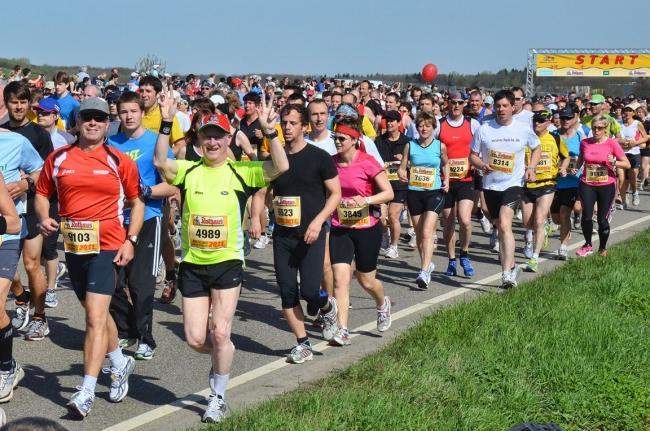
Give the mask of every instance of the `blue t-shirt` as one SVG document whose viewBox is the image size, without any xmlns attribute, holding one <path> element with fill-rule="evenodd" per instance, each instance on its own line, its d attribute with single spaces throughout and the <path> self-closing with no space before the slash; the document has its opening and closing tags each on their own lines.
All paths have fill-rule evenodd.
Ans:
<svg viewBox="0 0 650 431">
<path fill-rule="evenodd" d="M 27 138 L 15 132 L 0 132 L 0 170 L 4 178 L 5 184 L 19 181 L 21 177 L 21 170 L 28 174 L 41 169 L 43 164 L 43 160 Z M 26 210 L 26 195 L 24 194 L 14 201 L 18 214 L 24 214 Z M 16 240 L 25 236 L 26 232 L 26 225 L 22 224 L 22 233 L 18 235 L 8 234 L 3 234 L 3 241 Z"/>
<path fill-rule="evenodd" d="M 417 140 L 412 140 L 409 145 L 409 163 L 410 161 L 409 184 L 408 189 L 415 191 L 437 190 L 441 189 L 442 185 L 440 173 L 441 157 L 441 143 L 438 139 L 434 139 L 432 143 L 424 148 L 419 145 Z M 433 178 L 429 178 L 431 174 L 431 169 L 434 169 Z M 430 186 L 425 186 L 431 179 L 432 181 Z M 418 174 L 418 170 L 423 171 Z"/>
<path fill-rule="evenodd" d="M 158 135 L 150 130 L 146 130 L 140 137 L 134 139 L 130 139 L 122 132 L 108 138 L 108 144 L 118 149 L 135 161 L 140 175 L 140 180 L 142 184 L 152 187 L 163 182 L 158 172 L 153 163 L 154 154 Z M 150 199 L 145 200 L 145 209 L 144 220 L 162 216 L 162 199 Z M 130 210 L 126 209 L 124 213 L 125 223 L 129 224 Z M 169 149 L 168 154 L 168 158 L 175 159 L 173 152 Z"/>
<path fill-rule="evenodd" d="M 72 114 L 80 105 L 78 101 L 68 93 L 61 98 L 56 95 L 50 97 L 54 98 L 57 102 L 60 108 L 60 114 L 61 118 L 65 121 L 67 127 L 69 120 Z"/>
<path fill-rule="evenodd" d="M 579 155 L 580 149 L 580 142 L 588 137 L 581 128 L 576 130 L 576 132 L 573 137 L 569 138 L 562 137 L 567 147 L 571 159 L 570 166 L 575 163 Z M 575 176 L 568 173 L 564 178 L 558 175 L 557 180 L 556 189 L 562 189 L 577 188 L 579 184 L 579 179 L 582 173 L 580 170 Z M 555 131 L 551 134 L 560 136 L 559 131 Z"/>
</svg>

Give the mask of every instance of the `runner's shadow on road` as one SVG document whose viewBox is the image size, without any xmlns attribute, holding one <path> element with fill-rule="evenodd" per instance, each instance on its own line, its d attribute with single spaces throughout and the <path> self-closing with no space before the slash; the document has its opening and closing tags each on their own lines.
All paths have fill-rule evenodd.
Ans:
<svg viewBox="0 0 650 431">
<path fill-rule="evenodd" d="M 59 377 L 66 376 L 83 376 L 83 364 L 71 364 L 69 369 L 64 371 L 56 372 L 47 371 L 40 367 L 31 365 L 24 367 L 25 371 L 25 377 L 21 380 L 19 388 L 29 390 L 39 397 L 45 398 L 54 403 L 63 407 L 69 401 L 69 397 L 64 396 L 64 394 L 71 394 L 76 390 L 73 388 L 62 387 Z"/>
<path fill-rule="evenodd" d="M 51 331 L 48 337 L 53 343 L 62 348 L 68 350 L 73 350 L 82 351 L 86 332 L 72 327 L 62 322 L 69 320 L 65 318 L 47 316 L 48 325 L 51 327 Z"/>
<path fill-rule="evenodd" d="M 129 390 L 128 397 L 141 402 L 154 406 L 163 405 L 168 404 L 178 399 L 177 395 L 158 384 L 153 383 L 156 382 L 160 382 L 161 378 L 139 374 L 136 368 L 136 372 L 129 377 Z M 108 398 L 108 392 L 104 395 Z"/>
</svg>

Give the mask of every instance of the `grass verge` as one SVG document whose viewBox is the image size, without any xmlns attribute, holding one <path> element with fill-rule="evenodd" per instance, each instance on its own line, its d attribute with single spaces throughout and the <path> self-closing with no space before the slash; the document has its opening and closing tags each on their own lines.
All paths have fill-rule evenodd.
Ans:
<svg viewBox="0 0 650 431">
<path fill-rule="evenodd" d="M 329 377 L 232 416 L 222 424 L 201 429 L 250 430 L 292 429 L 298 430 L 506 430 L 514 424 L 526 421 L 553 422 L 568 430 L 650 430 L 650 267 L 647 256 L 650 231 L 645 231 L 634 238 L 611 248 L 609 257 L 575 258 L 556 270 L 502 295 L 485 295 L 471 302 L 455 305 L 427 317 L 384 349 Z"/>
</svg>

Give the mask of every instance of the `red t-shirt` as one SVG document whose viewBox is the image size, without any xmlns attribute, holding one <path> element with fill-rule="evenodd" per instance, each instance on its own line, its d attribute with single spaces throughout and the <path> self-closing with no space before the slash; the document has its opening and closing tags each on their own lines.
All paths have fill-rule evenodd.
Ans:
<svg viewBox="0 0 650 431">
<path fill-rule="evenodd" d="M 384 171 L 383 168 L 373 157 L 362 151 L 357 151 L 355 158 L 349 166 L 342 166 L 338 163 L 339 159 L 338 155 L 334 155 L 333 159 L 336 165 L 341 185 L 342 197 L 342 201 L 346 201 L 354 196 L 368 197 L 374 195 L 375 176 Z M 372 227 L 379 221 L 373 214 L 371 210 L 365 208 L 360 211 L 352 211 L 348 208 L 342 208 L 340 204 L 338 209 L 332 214 L 332 226 L 358 229 Z M 349 222 L 343 223 L 339 219 L 339 215 L 348 216 Z"/>
<path fill-rule="evenodd" d="M 126 230 L 124 224 L 123 212 L 125 201 L 137 198 L 140 193 L 140 179 L 136 164 L 130 157 L 116 149 L 110 148 L 110 155 L 103 144 L 88 152 L 80 149 L 76 146 L 66 146 L 50 154 L 45 161 L 35 192 L 49 198 L 54 192 L 58 194 L 60 216 L 71 220 L 88 221 L 99 221 L 100 250 L 105 251 L 118 250 L 126 238 Z"/>
</svg>

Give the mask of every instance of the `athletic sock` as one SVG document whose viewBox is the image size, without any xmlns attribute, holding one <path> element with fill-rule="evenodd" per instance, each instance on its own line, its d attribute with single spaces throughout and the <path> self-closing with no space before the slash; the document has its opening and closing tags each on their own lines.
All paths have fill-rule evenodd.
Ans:
<svg viewBox="0 0 650 431">
<path fill-rule="evenodd" d="M 533 239 L 533 230 L 531 229 L 527 229 L 525 235 L 525 239 L 527 243 L 532 243 Z"/>
<path fill-rule="evenodd" d="M 305 344 L 311 347 L 308 336 L 304 336 L 306 337 L 297 338 L 297 343 L 300 344 Z"/>
<path fill-rule="evenodd" d="M 217 396 L 222 397 L 220 398 L 225 399 L 225 392 L 227 385 L 229 381 L 229 374 L 222 375 L 214 373 L 213 378 L 211 382 L 211 388 Z"/>
<path fill-rule="evenodd" d="M 84 375 L 82 386 L 84 389 L 94 394 L 97 381 L 97 377 L 95 377 L 88 375 Z"/>
<path fill-rule="evenodd" d="M 539 257 L 539 253 L 533 253 L 532 258 L 534 259 L 538 259 Z"/>
<path fill-rule="evenodd" d="M 461 250 L 460 253 L 460 257 L 468 257 L 468 251 L 465 251 Z"/>
<path fill-rule="evenodd" d="M 115 351 L 111 352 L 108 353 L 109 363 L 110 361 L 111 367 L 112 367 L 116 369 L 122 369 L 126 363 L 126 357 L 122 354 L 122 349 L 118 347 Z"/>
<path fill-rule="evenodd" d="M 15 300 L 16 304 L 20 305 L 24 305 L 24 304 L 29 302 L 30 300 L 30 292 L 26 290 L 23 289 L 23 292 L 19 295 L 15 296 Z"/>
<path fill-rule="evenodd" d="M 10 322 L 5 328 L 0 329 L 0 371 L 11 371 L 13 367 L 13 328 Z"/>
</svg>

